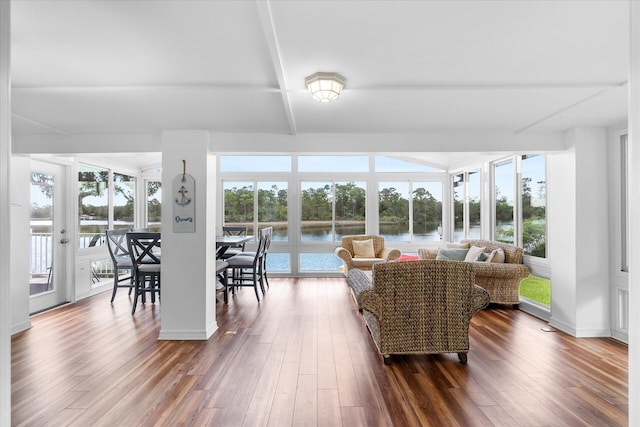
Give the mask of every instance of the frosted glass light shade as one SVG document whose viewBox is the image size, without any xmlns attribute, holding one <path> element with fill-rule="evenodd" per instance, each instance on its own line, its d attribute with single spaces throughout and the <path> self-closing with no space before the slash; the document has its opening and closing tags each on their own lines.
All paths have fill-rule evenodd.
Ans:
<svg viewBox="0 0 640 427">
<path fill-rule="evenodd" d="M 312 98 L 324 103 L 338 99 L 342 90 L 344 87 L 346 79 L 337 73 L 318 72 L 305 78 L 305 85 L 312 97 Z"/>
</svg>

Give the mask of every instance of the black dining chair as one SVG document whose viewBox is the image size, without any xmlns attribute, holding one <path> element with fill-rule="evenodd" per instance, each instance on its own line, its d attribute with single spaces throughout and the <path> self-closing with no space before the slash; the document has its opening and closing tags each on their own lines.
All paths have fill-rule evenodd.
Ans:
<svg viewBox="0 0 640 427">
<path fill-rule="evenodd" d="M 126 239 L 127 229 L 106 230 L 106 241 L 109 253 L 112 260 L 114 275 L 114 281 L 111 302 L 114 301 L 118 288 L 128 288 L 130 294 L 135 286 L 134 281 L 133 264 L 129 252 Z M 120 271 L 128 271 L 129 275 L 125 277 L 120 277 Z"/>
<path fill-rule="evenodd" d="M 260 231 L 261 235 L 264 234 L 265 241 L 263 251 L 261 258 L 260 269 L 261 267 L 260 276 L 264 281 L 269 288 L 270 286 L 268 281 L 267 268 L 267 257 L 271 242 L 272 238 L 273 231 L 273 227 L 265 227 Z M 242 252 L 238 255 L 245 256 L 255 256 L 255 252 Z M 263 288 L 263 294 L 264 292 L 264 286 Z"/>
<path fill-rule="evenodd" d="M 155 304 L 155 299 L 156 293 L 160 299 L 161 277 L 161 262 L 159 252 L 160 246 L 161 234 L 157 232 L 129 232 L 127 235 L 127 244 L 129 252 L 134 269 L 135 295 L 131 314 L 135 314 L 138 298 L 141 297 L 142 303 L 146 303 L 146 294 L 149 293 L 151 297 L 151 302 Z"/>
<path fill-rule="evenodd" d="M 262 293 L 265 294 L 263 271 L 262 265 L 263 259 L 264 249 L 266 242 L 266 233 L 261 232 L 260 235 L 257 250 L 249 255 L 247 253 L 235 255 L 225 260 L 228 264 L 228 267 L 232 269 L 231 279 L 228 279 L 227 286 L 231 287 L 233 294 L 237 287 L 250 286 L 254 288 L 256 297 L 259 303 L 260 299 L 258 290 L 258 286 L 260 286 Z"/>
<path fill-rule="evenodd" d="M 222 229 L 224 235 L 229 236 L 247 236 L 248 226 L 223 226 Z M 245 243 L 241 243 L 243 244 L 237 246 L 226 249 L 224 253 L 221 255 L 221 259 L 226 259 L 238 254 L 244 252 L 245 248 Z"/>
</svg>

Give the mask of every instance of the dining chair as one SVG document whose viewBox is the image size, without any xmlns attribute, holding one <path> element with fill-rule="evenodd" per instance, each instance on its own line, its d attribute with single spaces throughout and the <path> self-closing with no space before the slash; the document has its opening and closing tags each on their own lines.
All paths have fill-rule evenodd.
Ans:
<svg viewBox="0 0 640 427">
<path fill-rule="evenodd" d="M 132 310 L 134 315 L 139 297 L 142 299 L 142 303 L 146 303 L 146 294 L 150 292 L 151 298 L 151 302 L 155 304 L 155 294 L 160 298 L 161 268 L 161 263 L 160 256 L 157 251 L 160 247 L 161 233 L 155 232 L 130 232 L 126 234 L 127 238 L 127 244 L 132 264 L 134 268 L 135 295 Z"/>
<path fill-rule="evenodd" d="M 254 288 L 256 297 L 259 303 L 260 299 L 258 288 L 259 285 L 263 295 L 265 294 L 263 271 L 262 265 L 265 243 L 266 245 L 266 233 L 261 232 L 256 252 L 251 252 L 252 255 L 242 254 L 235 255 L 225 260 L 228 264 L 228 267 L 232 269 L 232 274 L 227 286 L 231 287 L 233 294 L 237 287 L 250 286 Z"/>
<path fill-rule="evenodd" d="M 247 236 L 248 226 L 223 226 L 222 229 L 224 235 L 229 236 Z M 243 243 L 235 247 L 227 248 L 221 256 L 222 259 L 226 259 L 238 254 L 244 252 L 245 248 L 245 243 Z"/>
<path fill-rule="evenodd" d="M 134 286 L 134 279 L 133 266 L 127 245 L 126 239 L 127 229 L 114 229 L 106 231 L 106 242 L 113 266 L 114 278 L 113 290 L 111 300 L 111 304 L 114 301 L 118 288 L 128 288 L 130 296 Z M 129 275 L 125 277 L 120 277 L 120 270 L 129 271 Z M 125 285 L 119 282 L 126 281 Z"/>
<path fill-rule="evenodd" d="M 272 238 L 273 231 L 273 227 L 264 227 L 260 232 L 262 236 L 264 234 L 265 241 L 262 255 L 261 256 L 260 269 L 261 267 L 260 277 L 264 279 L 264 283 L 266 283 L 267 287 L 270 287 L 268 280 L 267 269 L 267 257 L 271 242 Z M 255 256 L 255 252 L 242 252 L 238 255 L 245 256 Z M 264 294 L 264 288 L 263 291 Z"/>
</svg>

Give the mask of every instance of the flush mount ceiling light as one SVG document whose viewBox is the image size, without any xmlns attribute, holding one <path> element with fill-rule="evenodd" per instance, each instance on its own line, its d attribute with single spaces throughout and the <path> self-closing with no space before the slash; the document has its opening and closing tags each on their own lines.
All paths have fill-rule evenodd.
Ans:
<svg viewBox="0 0 640 427">
<path fill-rule="evenodd" d="M 328 72 L 318 72 L 305 78 L 305 83 L 306 87 L 313 99 L 325 103 L 336 100 L 339 98 L 341 92 L 344 87 L 346 79 L 342 76 L 336 73 Z"/>
</svg>

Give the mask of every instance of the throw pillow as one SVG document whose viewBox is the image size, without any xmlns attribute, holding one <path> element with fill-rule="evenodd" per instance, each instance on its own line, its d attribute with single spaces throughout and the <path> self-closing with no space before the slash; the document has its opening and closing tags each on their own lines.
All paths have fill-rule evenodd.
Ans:
<svg viewBox="0 0 640 427">
<path fill-rule="evenodd" d="M 504 263 L 505 259 L 505 257 L 504 252 L 502 248 L 498 248 L 494 250 L 490 253 L 490 254 L 486 261 L 487 262 L 500 263 Z"/>
<path fill-rule="evenodd" d="M 436 257 L 436 260 L 463 261 L 464 260 L 469 250 L 460 248 L 439 248 L 438 253 Z"/>
<path fill-rule="evenodd" d="M 466 256 L 465 257 L 464 261 L 470 262 L 475 261 L 478 256 L 483 253 L 486 248 L 484 247 L 471 246 Z"/>
<path fill-rule="evenodd" d="M 475 261 L 481 262 L 485 262 L 488 258 L 490 254 L 491 253 L 482 252 L 484 253 L 480 253 L 476 258 Z"/>
<path fill-rule="evenodd" d="M 354 252 L 354 258 L 375 258 L 374 248 L 372 239 L 368 239 L 366 240 L 354 240 L 352 241 Z"/>
<path fill-rule="evenodd" d="M 418 255 L 420 259 L 436 259 L 438 252 L 438 248 L 419 248 L 418 251 Z"/>
<path fill-rule="evenodd" d="M 467 243 L 451 242 L 445 242 L 445 248 L 456 248 L 469 249 L 470 247 L 470 243 L 466 242 Z"/>
<path fill-rule="evenodd" d="M 403 261 L 418 260 L 419 258 L 419 256 L 415 255 L 411 255 L 403 254 L 398 258 L 397 257 L 396 261 Z"/>
</svg>

